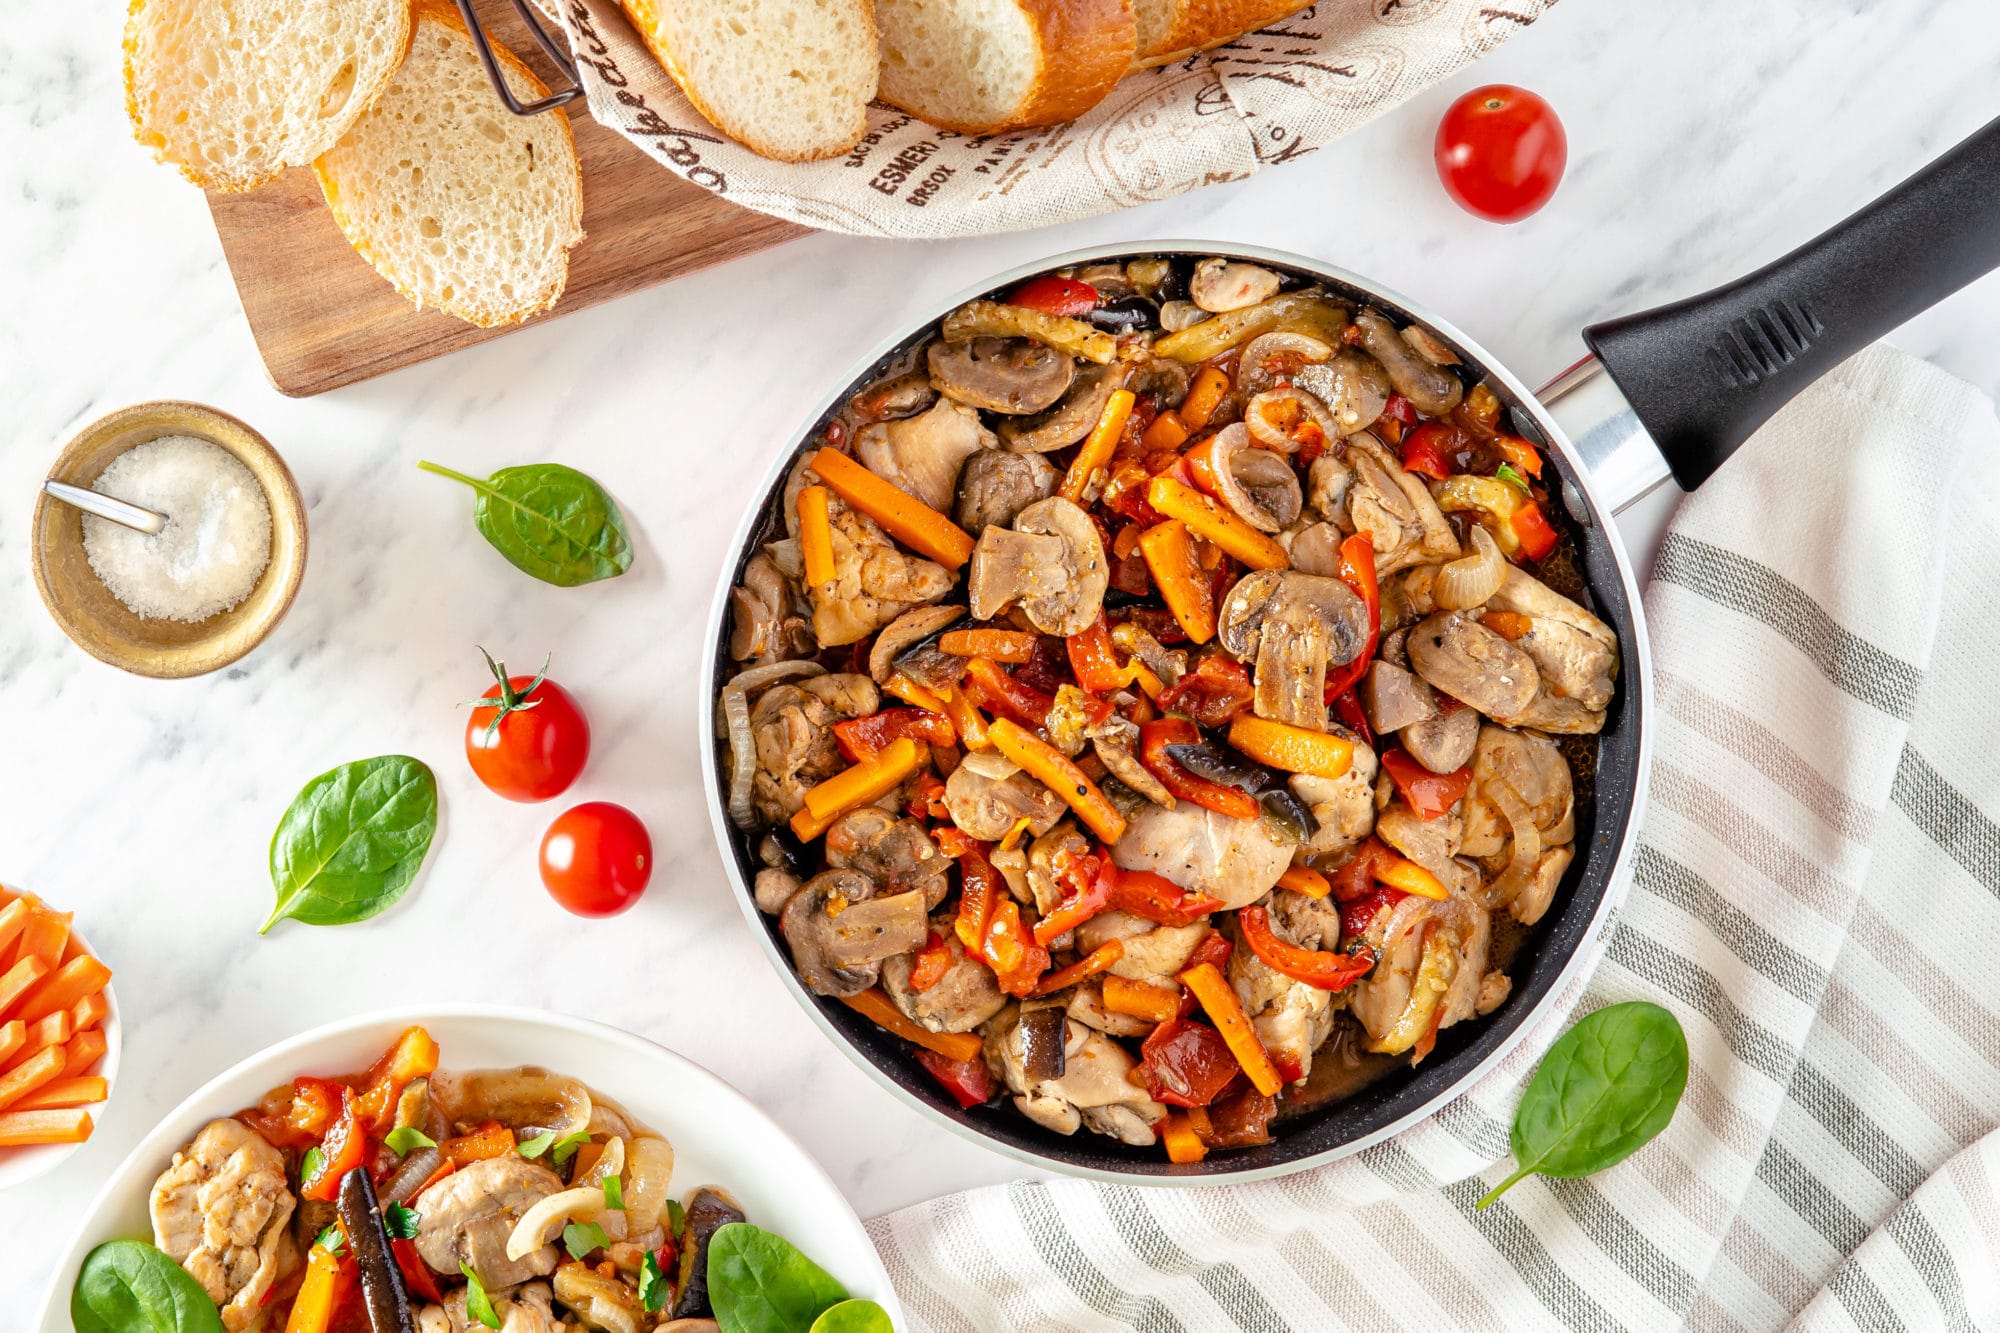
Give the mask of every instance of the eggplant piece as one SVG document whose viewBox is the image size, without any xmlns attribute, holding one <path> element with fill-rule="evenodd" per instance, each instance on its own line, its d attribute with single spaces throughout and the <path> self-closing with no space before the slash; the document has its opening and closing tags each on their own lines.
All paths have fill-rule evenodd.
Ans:
<svg viewBox="0 0 2000 1333">
<path fill-rule="evenodd" d="M 709 1301 L 707 1271 L 708 1243 L 715 1231 L 727 1223 L 748 1221 L 747 1216 L 728 1194 L 717 1187 L 703 1186 L 696 1189 L 686 1205 L 676 1286 L 676 1297 L 670 1315 L 675 1319 L 713 1317 L 714 1312 Z"/>
<path fill-rule="evenodd" d="M 1320 823 L 1308 806 L 1287 788 L 1280 786 L 1263 792 L 1258 797 L 1263 816 L 1268 825 L 1280 831 L 1286 841 L 1305 842 L 1316 836 Z"/>
<path fill-rule="evenodd" d="M 379 1200 L 366 1169 L 356 1168 L 345 1173 L 338 1191 L 338 1214 L 359 1270 L 361 1294 L 371 1333 L 416 1333 L 416 1323 L 401 1270 L 396 1262 Z"/>
<path fill-rule="evenodd" d="M 1280 784 L 1275 771 L 1247 759 L 1235 750 L 1205 742 L 1172 744 L 1163 747 L 1166 756 L 1195 776 L 1217 784 L 1235 787 L 1254 795 Z"/>
<path fill-rule="evenodd" d="M 1024 1071 L 1031 1083 L 1061 1079 L 1066 1073 L 1067 1021 L 1065 1007 L 1046 1007 L 1023 1012 L 1019 1018 Z"/>
<path fill-rule="evenodd" d="M 1148 327 L 1157 319 L 1157 305 L 1143 296 L 1132 295 L 1105 302 L 1095 307 L 1083 317 L 1098 328 L 1120 335 L 1137 331 Z"/>
</svg>

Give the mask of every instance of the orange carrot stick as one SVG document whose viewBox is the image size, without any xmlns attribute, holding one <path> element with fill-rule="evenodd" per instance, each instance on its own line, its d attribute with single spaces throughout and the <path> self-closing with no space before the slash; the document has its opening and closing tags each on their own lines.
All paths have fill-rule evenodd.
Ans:
<svg viewBox="0 0 2000 1333">
<path fill-rule="evenodd" d="M 1035 996 L 1046 996 L 1067 988 L 1094 975 L 1104 972 L 1124 957 L 1124 945 L 1121 939 L 1111 939 L 1077 962 L 1045 975 L 1032 991 Z"/>
<path fill-rule="evenodd" d="M 70 934 L 71 914 L 53 912 L 43 906 L 31 909 L 30 919 L 22 933 L 16 959 L 37 958 L 50 970 L 59 965 Z"/>
<path fill-rule="evenodd" d="M 906 546 L 954 571 L 969 561 L 975 542 L 972 536 L 936 510 L 837 451 L 821 447 L 812 458 L 810 469 L 849 505 L 869 517 Z"/>
<path fill-rule="evenodd" d="M 1200 370 L 1195 376 L 1176 414 L 1190 431 L 1198 431 L 1206 426 L 1230 386 L 1229 377 L 1216 367 L 1208 366 Z"/>
<path fill-rule="evenodd" d="M 108 1015 L 109 1004 L 103 991 L 99 990 L 81 999 L 70 1010 L 72 1032 L 79 1033 L 99 1025 Z"/>
<path fill-rule="evenodd" d="M 1292 865 L 1277 880 L 1277 886 L 1310 898 L 1323 899 L 1331 893 L 1331 882 L 1322 874 L 1308 866 Z"/>
<path fill-rule="evenodd" d="M 819 588 L 834 581 L 835 573 L 830 526 L 830 493 L 825 486 L 810 486 L 800 492 L 797 504 L 800 542 L 805 580 L 809 588 Z"/>
<path fill-rule="evenodd" d="M 953 1060 L 966 1061 L 977 1059 L 983 1048 L 983 1040 L 976 1033 L 934 1033 L 910 1021 L 880 989 L 869 989 L 854 996 L 842 997 L 842 1002 L 891 1033 Z"/>
<path fill-rule="evenodd" d="M 1193 532 L 1219 547 L 1222 551 L 1254 569 L 1286 569 L 1289 565 L 1289 556 L 1280 544 L 1234 515 L 1213 498 L 1169 476 L 1155 476 L 1148 487 L 1147 502 L 1163 516 L 1183 521 Z"/>
<path fill-rule="evenodd" d="M 1032 659 L 1037 643 L 1037 635 L 1025 631 L 989 629 L 948 631 L 939 638 L 938 648 L 945 654 L 960 657 L 984 657 L 995 661 L 1013 664 L 1025 664 Z"/>
<path fill-rule="evenodd" d="M 55 1109 L 87 1105 L 104 1101 L 108 1094 L 108 1084 L 104 1078 L 95 1076 L 70 1078 L 59 1076 L 32 1093 L 16 1102 L 13 1109 L 21 1111 Z"/>
<path fill-rule="evenodd" d="M 22 957 L 4 975 L 0 975 L 0 1014 L 5 1014 L 48 973 L 49 967 L 39 957 Z"/>
<path fill-rule="evenodd" d="M 0 1147 L 26 1146 L 41 1144 L 84 1142 L 90 1135 L 94 1125 L 87 1111 L 82 1109 L 60 1109 L 11 1112 L 0 1114 Z"/>
<path fill-rule="evenodd" d="M 58 1048 L 51 1047 L 42 1050 L 0 1075 L 0 1109 L 6 1108 L 25 1096 L 60 1076 L 66 1062 L 65 1054 Z"/>
<path fill-rule="evenodd" d="M 1177 1016 L 1181 996 L 1179 991 L 1111 974 L 1106 976 L 1102 984 L 1104 1006 L 1108 1011 L 1146 1019 L 1156 1023 L 1165 1022 Z"/>
<path fill-rule="evenodd" d="M 72 1037 L 71 1020 L 68 1011 L 59 1011 L 27 1025 L 25 1041 L 19 1051 L 5 1067 L 8 1073 L 38 1052 L 53 1047 L 60 1047 Z"/>
<path fill-rule="evenodd" d="M 1170 1161 L 1179 1164 L 1197 1163 L 1205 1158 L 1207 1150 L 1186 1113 L 1172 1113 L 1162 1123 L 1160 1133 Z"/>
<path fill-rule="evenodd" d="M 32 909 L 30 902 L 24 898 L 17 898 L 0 908 L 0 958 L 8 957 L 8 950 L 20 936 L 28 923 Z"/>
<path fill-rule="evenodd" d="M 1058 495 L 1075 503 L 1082 502 L 1093 476 L 1107 465 L 1121 438 L 1135 402 L 1135 394 L 1121 387 L 1111 394 L 1096 423 L 1069 467 L 1060 485 Z"/>
<path fill-rule="evenodd" d="M 1081 769 L 1060 752 L 1009 719 L 996 719 L 987 730 L 994 747 L 1071 806 L 1082 822 L 1106 844 L 1115 843 L 1125 830 L 1126 820 Z"/>
<path fill-rule="evenodd" d="M 0 1025 L 0 1067 L 4 1067 L 25 1044 L 27 1037 L 27 1025 L 18 1019 Z"/>
<path fill-rule="evenodd" d="M 1180 979 L 1200 1002 L 1256 1090 L 1267 1096 L 1275 1096 L 1282 1088 L 1282 1081 L 1229 983 L 1213 963 L 1204 962 L 1180 974 Z"/>
<path fill-rule="evenodd" d="M 101 1060 L 108 1050 L 108 1042 L 102 1031 L 94 1029 L 75 1034 L 65 1047 L 67 1057 L 62 1077 L 73 1077 L 88 1074 Z"/>
<path fill-rule="evenodd" d="M 101 991 L 111 978 L 111 970 L 91 955 L 83 954 L 65 963 L 41 982 L 24 999 L 17 1016 L 30 1022 L 71 1007 L 90 995 Z"/>
</svg>

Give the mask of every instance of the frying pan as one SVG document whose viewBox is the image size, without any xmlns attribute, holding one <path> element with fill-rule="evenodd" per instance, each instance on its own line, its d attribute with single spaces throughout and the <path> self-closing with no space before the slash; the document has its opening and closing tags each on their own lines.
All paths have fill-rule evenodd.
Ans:
<svg viewBox="0 0 2000 1333">
<path fill-rule="evenodd" d="M 1592 325 L 1582 335 L 1592 354 L 1535 394 L 1466 335 L 1432 312 L 1357 274 L 1305 257 L 1252 247 L 1168 241 L 1097 247 L 1063 254 L 998 275 L 938 308 L 935 317 L 895 335 L 830 396 L 771 468 L 737 536 L 709 617 L 702 740 L 714 756 L 703 772 L 709 810 L 738 901 L 774 967 L 807 1012 L 860 1067 L 898 1097 L 954 1131 L 1041 1168 L 1097 1179 L 1195 1183 L 1270 1177 L 1352 1153 L 1410 1127 L 1477 1080 L 1521 1040 L 1571 980 L 1594 964 L 1628 880 L 1627 867 L 1646 800 L 1652 686 L 1646 629 L 1633 569 L 1612 519 L 1617 510 L 1670 477 L 1686 490 L 1697 486 L 1786 401 L 1849 355 L 2000 263 L 2000 119 L 1899 187 L 1786 257 L 1732 284 L 1652 311 Z M 1334 295 L 1428 329 L 1496 392 L 1559 475 L 1561 499 L 1577 531 L 1587 600 L 1620 638 L 1621 675 L 1598 745 L 1592 799 L 1578 811 L 1577 856 L 1551 910 L 1527 937 L 1511 965 L 1512 997 L 1494 1014 L 1443 1029 L 1431 1056 L 1414 1069 L 1401 1067 L 1352 1096 L 1278 1122 L 1271 1144 L 1172 1165 L 1158 1148 L 1136 1149 L 1085 1131 L 1066 1138 L 1040 1128 L 1007 1105 L 961 1110 L 922 1071 L 898 1040 L 839 1003 L 810 993 L 797 978 L 773 920 L 758 913 L 749 888 L 758 868 L 754 836 L 737 831 L 726 816 L 727 746 L 713 737 L 713 701 L 735 668 L 725 655 L 729 592 L 758 546 L 778 534 L 773 503 L 794 460 L 851 394 L 936 330 L 936 320 L 968 299 L 1005 291 L 1034 274 L 1067 266 L 1150 255 L 1241 258 L 1326 287 Z"/>
</svg>

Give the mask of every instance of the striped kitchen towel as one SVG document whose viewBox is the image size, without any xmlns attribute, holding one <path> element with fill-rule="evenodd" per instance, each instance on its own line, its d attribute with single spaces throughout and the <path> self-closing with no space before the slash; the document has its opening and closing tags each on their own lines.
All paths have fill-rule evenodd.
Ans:
<svg viewBox="0 0 2000 1333">
<path fill-rule="evenodd" d="M 995 1330 L 1694 1329 L 2000 1327 L 2000 724 L 2000 426 L 1987 399 L 1924 362 L 1879 347 L 1854 358 L 1783 411 L 1677 514 L 1646 591 L 1658 686 L 1652 796 L 1627 898 L 1599 967 L 1506 1064 L 1424 1124 L 1340 1163 L 1253 1185 L 1176 1190 L 1037 1181 L 940 1198 L 870 1224 L 915 1329 L 959 1333 Z M 1686 1025 L 1693 1065 L 1685 1099 L 1666 1133 L 1615 1169 L 1584 1181 L 1527 1180 L 1483 1212 L 1473 1202 L 1507 1173 L 1508 1127 L 1520 1088 L 1558 1028 L 1595 1007 L 1636 997 L 1668 1005 Z"/>
</svg>

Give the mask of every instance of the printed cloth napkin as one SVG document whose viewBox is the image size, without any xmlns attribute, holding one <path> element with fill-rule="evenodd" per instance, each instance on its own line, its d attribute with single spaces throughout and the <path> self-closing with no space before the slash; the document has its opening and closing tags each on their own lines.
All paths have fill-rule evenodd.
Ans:
<svg viewBox="0 0 2000 1333">
<path fill-rule="evenodd" d="M 1993 669 L 2000 646 L 2000 428 L 1991 401 L 1923 361 L 1875 347 L 1838 369 L 1784 410 L 1678 511 L 1645 593 L 1657 687 L 1651 795 L 1628 898 L 1593 976 L 1499 1069 L 1422 1125 L 1337 1164 L 1247 1186 L 1171 1189 L 1033 1182 L 939 1198 L 869 1224 L 915 1329 L 954 1333 L 1023 1330 L 1643 1329 L 2000 1328 L 2000 748 Z M 1509 1124 L 1522 1086 L 1557 1031 L 1596 1007 L 1638 997 L 1668 1006 L 1685 1024 L 1693 1061 L 1685 1098 L 1668 1130 L 1618 1167 L 1587 1180 L 1526 1180 L 1484 1211 L 1473 1203 L 1508 1173 Z"/>
</svg>

